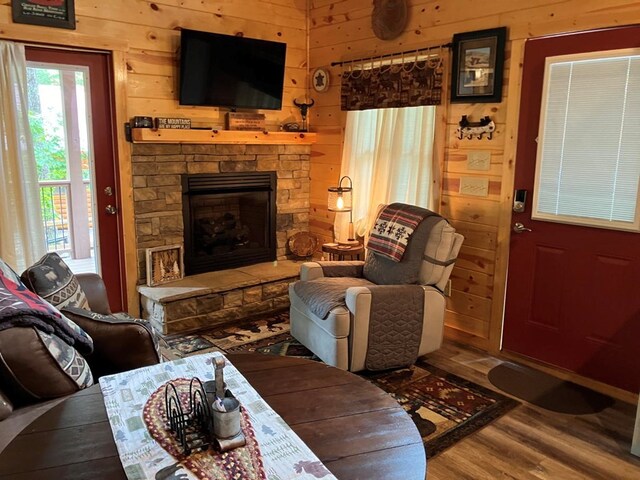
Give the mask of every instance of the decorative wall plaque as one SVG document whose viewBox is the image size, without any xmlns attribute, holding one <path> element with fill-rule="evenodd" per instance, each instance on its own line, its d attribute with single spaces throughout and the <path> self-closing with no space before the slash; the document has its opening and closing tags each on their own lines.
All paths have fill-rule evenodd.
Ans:
<svg viewBox="0 0 640 480">
<path fill-rule="evenodd" d="M 319 92 L 323 92 L 328 89 L 330 80 L 330 76 L 328 70 L 324 68 L 316 68 L 312 74 L 312 85 L 315 91 Z"/>
<path fill-rule="evenodd" d="M 33 24 L 52 27 L 72 29 L 76 28 L 74 4 L 74 0 L 11 0 L 13 21 L 17 23 Z"/>
<path fill-rule="evenodd" d="M 184 275 L 183 250 L 182 245 L 173 245 L 169 246 L 154 247 L 146 249 L 146 273 L 148 286 L 153 286 L 181 279 Z"/>
<path fill-rule="evenodd" d="M 176 118 L 156 117 L 155 121 L 155 125 L 157 129 L 191 129 L 191 120 L 183 118 Z"/>
<path fill-rule="evenodd" d="M 228 112 L 226 115 L 227 124 L 226 129 L 231 130 L 265 131 L 266 126 L 265 114 L 251 113 Z"/>
<path fill-rule="evenodd" d="M 408 22 L 408 12 L 406 0 L 374 0 L 374 7 L 372 15 L 372 29 L 377 38 L 384 40 L 391 40 L 399 36 L 404 30 Z"/>
</svg>

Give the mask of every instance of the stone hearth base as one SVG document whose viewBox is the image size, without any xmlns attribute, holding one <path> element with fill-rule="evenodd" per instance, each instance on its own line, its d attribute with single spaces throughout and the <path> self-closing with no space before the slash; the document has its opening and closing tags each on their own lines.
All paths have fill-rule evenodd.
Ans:
<svg viewBox="0 0 640 480">
<path fill-rule="evenodd" d="M 286 309 L 289 305 L 288 284 L 298 279 L 301 262 L 286 260 L 272 262 L 190 276 L 180 281 L 154 287 L 138 286 L 141 299 L 143 318 L 150 320 L 155 328 L 164 335 L 169 334 L 189 332 L 229 323 L 255 315 Z"/>
</svg>

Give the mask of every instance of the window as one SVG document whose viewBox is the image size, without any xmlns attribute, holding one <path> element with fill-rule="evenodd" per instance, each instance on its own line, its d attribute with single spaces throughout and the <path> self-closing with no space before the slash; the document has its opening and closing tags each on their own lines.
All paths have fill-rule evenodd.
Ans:
<svg viewBox="0 0 640 480">
<path fill-rule="evenodd" d="M 382 203 L 403 202 L 428 208 L 432 208 L 432 165 L 436 106 L 422 106 L 416 107 L 377 109 L 358 111 L 348 111 L 347 116 L 341 174 L 350 176 L 353 181 L 353 217 L 358 235 L 363 235 L 367 227 L 368 217 L 374 213 L 377 205 Z M 346 232 L 347 215 L 336 215 L 336 235 L 341 239 L 340 232 Z"/>
<path fill-rule="evenodd" d="M 532 218 L 542 220 L 596 227 L 638 231 L 640 227 L 638 201 L 638 186 L 640 175 L 640 50 L 619 50 L 547 58 L 546 62 L 537 157 L 536 177 Z"/>
</svg>

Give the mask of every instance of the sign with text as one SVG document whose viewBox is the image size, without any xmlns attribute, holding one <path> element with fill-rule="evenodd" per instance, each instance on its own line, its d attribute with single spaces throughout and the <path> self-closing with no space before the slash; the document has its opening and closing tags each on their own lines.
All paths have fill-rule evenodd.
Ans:
<svg viewBox="0 0 640 480">
<path fill-rule="evenodd" d="M 52 27 L 74 29 L 76 28 L 74 4 L 74 0 L 12 0 L 12 14 L 14 23 L 20 23 L 40 25 Z"/>
<path fill-rule="evenodd" d="M 157 129 L 191 129 L 191 120 L 183 118 L 176 118 L 156 117 L 155 121 L 155 125 Z"/>
<path fill-rule="evenodd" d="M 226 115 L 227 127 L 228 130 L 237 130 L 260 131 L 265 130 L 266 126 L 265 114 L 251 113 L 228 112 Z"/>
</svg>

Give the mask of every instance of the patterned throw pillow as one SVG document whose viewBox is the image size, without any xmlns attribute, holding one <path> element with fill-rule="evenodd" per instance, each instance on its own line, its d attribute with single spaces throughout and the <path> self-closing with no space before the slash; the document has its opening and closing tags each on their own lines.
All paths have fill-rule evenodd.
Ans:
<svg viewBox="0 0 640 480">
<path fill-rule="evenodd" d="M 72 394 L 92 384 L 93 376 L 85 358 L 75 349 L 63 341 L 58 336 L 33 328 L 22 327 L 0 330 L 0 350 L 2 354 L 2 362 L 0 362 L 1 389 L 14 405 L 19 405 Z"/>
<path fill-rule="evenodd" d="M 87 387 L 93 385 L 93 377 L 89 365 L 85 359 L 76 349 L 59 339 L 57 336 L 38 330 L 37 332 L 45 346 L 53 358 L 59 365 L 62 370 L 77 384 L 80 390 Z"/>
<path fill-rule="evenodd" d="M 78 349 L 81 353 L 90 354 L 93 348 L 93 340 L 83 329 L 64 315 L 55 307 L 28 289 L 17 276 L 7 277 L 0 269 L 0 317 L 3 321 L 0 325 L 0 331 L 11 327 L 28 327 L 32 326 L 56 335 L 69 344 Z"/>
<path fill-rule="evenodd" d="M 23 272 L 21 279 L 29 289 L 37 294 L 42 298 L 59 309 L 67 307 L 77 307 L 89 310 L 89 304 L 85 294 L 80 285 L 76 277 L 57 253 L 48 253 L 35 264 Z"/>
</svg>

